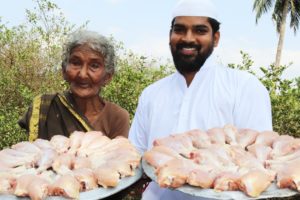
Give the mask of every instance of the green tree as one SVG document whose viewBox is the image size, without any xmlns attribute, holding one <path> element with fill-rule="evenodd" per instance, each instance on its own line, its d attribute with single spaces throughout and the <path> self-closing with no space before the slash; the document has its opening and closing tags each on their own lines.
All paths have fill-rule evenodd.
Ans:
<svg viewBox="0 0 300 200">
<path fill-rule="evenodd" d="M 8 27 L 0 22 L 0 148 L 7 146 L 22 140 L 26 139 L 26 135 L 19 127 L 17 123 L 18 119 L 22 116 L 31 102 L 34 96 L 38 94 L 63 90 L 63 82 L 60 70 L 61 56 L 61 45 L 64 41 L 67 34 L 74 30 L 74 26 L 68 23 L 56 5 L 47 0 L 34 0 L 38 6 L 31 10 L 26 10 L 27 22 L 13 27 Z"/>
<path fill-rule="evenodd" d="M 299 26 L 300 14 L 300 0 L 254 0 L 253 10 L 256 12 L 256 23 L 258 23 L 259 18 L 265 13 L 269 11 L 273 6 L 273 2 L 275 4 L 274 9 L 272 14 L 272 18 L 276 24 L 276 29 L 279 36 L 277 47 L 276 57 L 275 62 L 275 67 L 279 67 L 280 65 L 281 56 L 283 47 L 285 32 L 286 23 L 288 14 L 290 14 L 290 27 L 293 29 L 295 34 Z"/>
<path fill-rule="evenodd" d="M 253 61 L 247 53 L 241 51 L 242 57 L 242 64 L 229 64 L 229 67 L 247 71 L 257 76 L 260 80 L 265 86 L 269 92 L 271 100 L 272 107 L 272 111 L 273 129 L 281 134 L 286 134 L 294 136 L 300 137 L 300 79 L 299 77 L 292 80 L 282 79 L 282 74 L 289 66 L 284 65 L 284 66 L 275 67 L 275 65 L 271 65 L 268 67 L 259 67 L 263 75 L 259 77 L 252 69 Z"/>
</svg>

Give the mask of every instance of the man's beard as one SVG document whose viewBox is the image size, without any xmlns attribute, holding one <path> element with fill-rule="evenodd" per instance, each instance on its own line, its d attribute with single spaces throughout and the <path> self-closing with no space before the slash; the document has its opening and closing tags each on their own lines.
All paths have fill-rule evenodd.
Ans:
<svg viewBox="0 0 300 200">
<path fill-rule="evenodd" d="M 202 67 L 206 60 L 211 54 L 214 48 L 214 44 L 213 40 L 211 44 L 208 48 L 208 49 L 200 53 L 202 47 L 200 45 L 184 43 L 179 43 L 177 44 L 175 49 L 171 49 L 171 51 L 176 69 L 182 74 L 186 74 L 199 71 L 201 67 Z M 196 55 L 182 55 L 179 51 L 183 48 L 194 48 L 198 51 Z"/>
</svg>

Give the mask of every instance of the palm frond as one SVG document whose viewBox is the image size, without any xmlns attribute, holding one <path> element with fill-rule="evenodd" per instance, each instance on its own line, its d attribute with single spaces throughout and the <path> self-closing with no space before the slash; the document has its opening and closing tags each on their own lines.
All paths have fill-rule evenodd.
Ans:
<svg viewBox="0 0 300 200">
<path fill-rule="evenodd" d="M 274 21 L 276 25 L 276 29 L 279 34 L 280 31 L 280 27 L 282 23 L 283 13 L 284 5 L 285 1 L 290 1 L 288 0 L 277 0 L 275 3 L 274 9 L 272 14 L 272 18 Z"/>
<path fill-rule="evenodd" d="M 265 13 L 269 11 L 272 6 L 273 2 L 273 0 L 255 0 L 253 6 L 253 11 L 257 12 L 256 13 L 256 23 L 258 23 L 259 18 Z"/>
<path fill-rule="evenodd" d="M 289 9 L 291 21 L 290 22 L 290 29 L 291 27 L 294 31 L 294 33 L 295 35 L 298 29 L 299 29 L 300 13 L 300 0 L 291 0 L 290 5 L 290 11 Z"/>
</svg>

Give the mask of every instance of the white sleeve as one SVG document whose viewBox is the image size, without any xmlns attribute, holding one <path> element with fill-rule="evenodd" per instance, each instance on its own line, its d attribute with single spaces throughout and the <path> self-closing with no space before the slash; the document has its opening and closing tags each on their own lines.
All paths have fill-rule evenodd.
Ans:
<svg viewBox="0 0 300 200">
<path fill-rule="evenodd" d="M 239 128 L 248 128 L 260 131 L 268 130 L 272 130 L 272 117 L 271 104 L 269 94 L 267 90 L 263 85 L 256 77 L 251 75 L 245 83 L 239 86 L 238 93 L 237 91 L 235 106 L 233 116 L 234 114 L 234 121 L 235 125 Z"/>
<path fill-rule="evenodd" d="M 134 146 L 139 150 L 139 152 L 143 154 L 147 149 L 147 130 L 146 128 L 148 120 L 147 119 L 148 113 L 145 104 L 146 104 L 144 94 L 143 92 L 141 96 L 140 96 L 136 112 L 132 122 L 132 124 L 129 131 L 129 139 Z"/>
</svg>

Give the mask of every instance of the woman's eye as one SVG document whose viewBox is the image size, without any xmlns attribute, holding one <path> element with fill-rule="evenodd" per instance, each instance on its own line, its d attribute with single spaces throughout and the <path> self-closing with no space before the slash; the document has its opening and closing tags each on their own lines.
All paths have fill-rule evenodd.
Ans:
<svg viewBox="0 0 300 200">
<path fill-rule="evenodd" d="M 90 67 L 92 70 L 96 70 L 100 68 L 101 65 L 98 63 L 92 63 L 91 62 Z"/>
<path fill-rule="evenodd" d="M 80 66 L 81 64 L 82 63 L 78 60 L 74 59 L 75 60 L 71 60 L 70 59 L 69 64 L 76 66 Z"/>
</svg>

